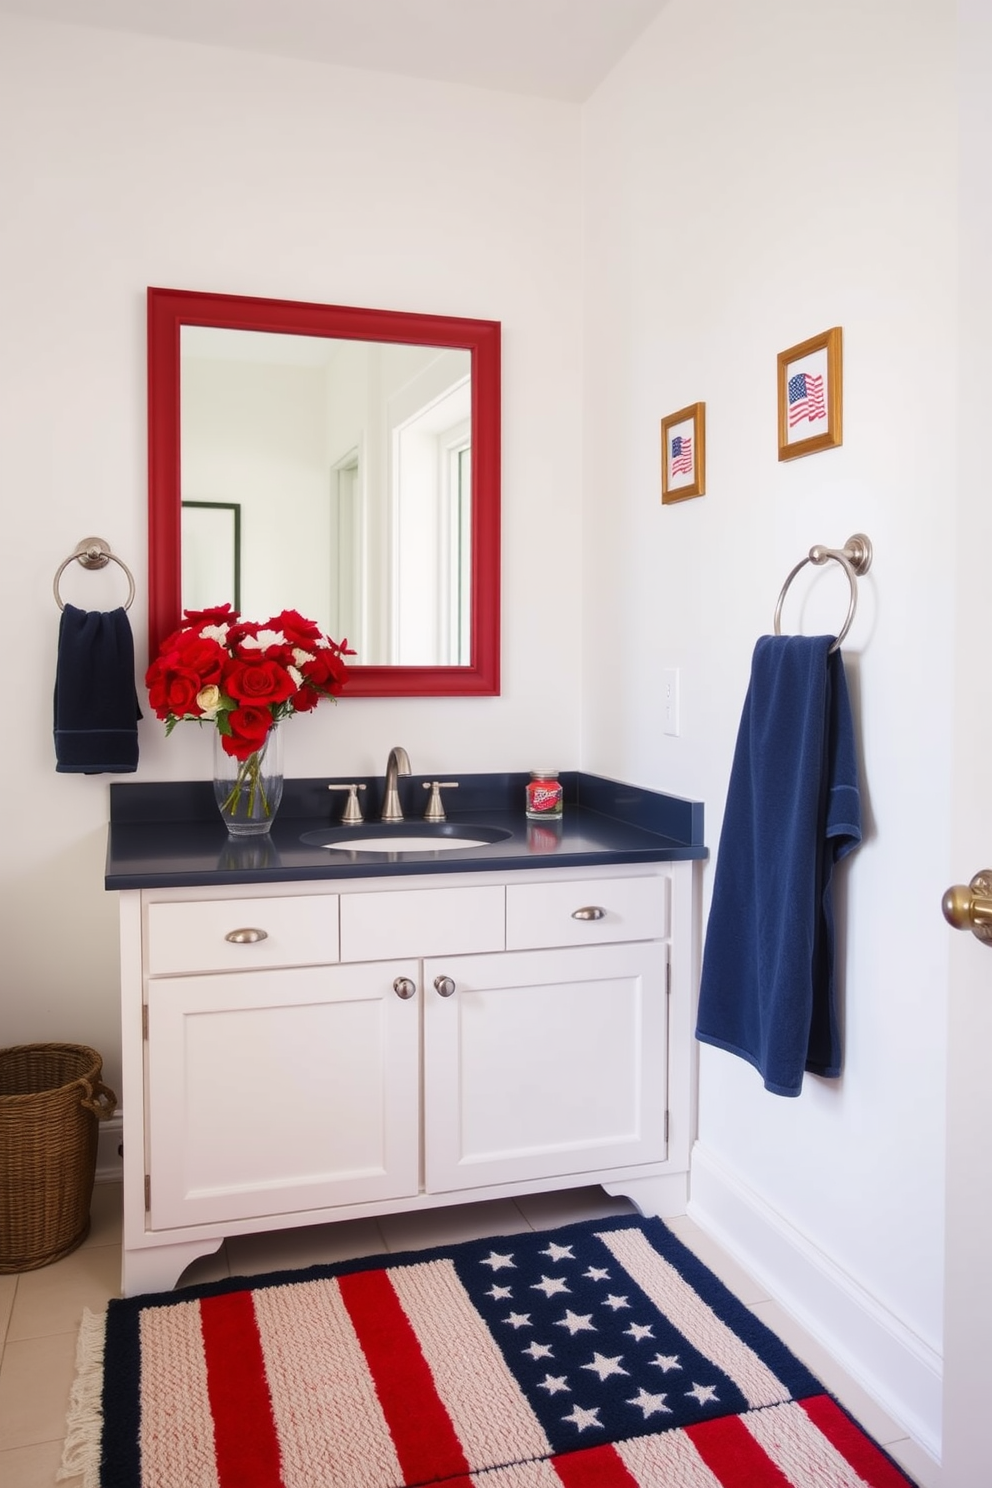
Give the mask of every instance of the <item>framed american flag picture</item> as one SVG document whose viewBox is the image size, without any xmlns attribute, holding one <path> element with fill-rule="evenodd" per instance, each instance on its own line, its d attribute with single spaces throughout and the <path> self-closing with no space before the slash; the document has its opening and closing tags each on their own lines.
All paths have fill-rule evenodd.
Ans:
<svg viewBox="0 0 992 1488">
<path fill-rule="evenodd" d="M 812 453 L 842 444 L 842 328 L 835 327 L 778 354 L 778 456 L 780 461 Z"/>
<path fill-rule="evenodd" d="M 662 504 L 668 504 L 705 493 L 705 403 L 698 402 L 662 419 L 661 425 L 662 483 Z"/>
</svg>

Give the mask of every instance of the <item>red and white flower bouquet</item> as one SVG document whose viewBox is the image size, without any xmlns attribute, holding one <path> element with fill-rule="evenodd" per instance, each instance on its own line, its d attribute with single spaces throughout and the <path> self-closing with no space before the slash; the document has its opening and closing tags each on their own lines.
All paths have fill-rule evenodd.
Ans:
<svg viewBox="0 0 992 1488">
<path fill-rule="evenodd" d="M 209 724 L 215 729 L 223 753 L 235 762 L 228 798 L 218 800 L 223 815 L 235 814 L 259 825 L 241 830 L 266 830 L 275 807 L 265 787 L 264 754 L 277 724 L 296 713 L 312 711 L 322 699 L 339 694 L 349 674 L 344 657 L 355 653 L 324 634 L 315 623 L 288 609 L 262 623 L 243 620 L 228 604 L 210 610 L 185 611 L 185 623 L 162 643 L 159 654 L 149 667 L 145 679 L 153 712 L 165 722 L 167 735 L 182 720 Z"/>
</svg>

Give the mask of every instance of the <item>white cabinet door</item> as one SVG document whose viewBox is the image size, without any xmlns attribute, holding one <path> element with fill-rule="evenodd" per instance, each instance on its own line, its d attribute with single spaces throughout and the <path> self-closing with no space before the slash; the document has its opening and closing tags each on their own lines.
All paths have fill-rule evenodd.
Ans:
<svg viewBox="0 0 992 1488">
<path fill-rule="evenodd" d="M 394 979 L 404 975 L 419 987 L 419 964 L 412 961 L 155 979 L 149 983 L 147 1170 L 150 1176 L 150 1225 L 155 1230 L 415 1194 L 419 1188 L 418 1092 L 419 994 L 402 1001 L 393 988 Z"/>
<path fill-rule="evenodd" d="M 427 1191 L 438 1192 L 659 1161 L 666 1158 L 665 1118 L 668 1069 L 665 944 L 651 942 L 436 959 L 425 963 L 425 1138 Z M 455 990 L 445 997 L 435 989 L 435 979 L 448 977 Z"/>
</svg>

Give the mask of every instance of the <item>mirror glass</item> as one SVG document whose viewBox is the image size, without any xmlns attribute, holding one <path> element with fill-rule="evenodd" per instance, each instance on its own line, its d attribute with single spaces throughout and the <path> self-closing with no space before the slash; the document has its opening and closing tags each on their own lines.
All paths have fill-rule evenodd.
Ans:
<svg viewBox="0 0 992 1488">
<path fill-rule="evenodd" d="M 499 323 L 157 290 L 149 290 L 150 584 L 152 647 L 179 622 L 181 611 L 230 602 L 253 620 L 293 607 L 355 650 L 347 693 L 371 695 L 498 693 L 499 455 Z"/>
</svg>

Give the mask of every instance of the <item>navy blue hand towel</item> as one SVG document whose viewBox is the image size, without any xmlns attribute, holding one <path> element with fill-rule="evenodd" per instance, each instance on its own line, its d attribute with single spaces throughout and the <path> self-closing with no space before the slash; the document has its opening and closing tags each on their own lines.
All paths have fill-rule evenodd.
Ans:
<svg viewBox="0 0 992 1488">
<path fill-rule="evenodd" d="M 804 1071 L 834 1077 L 841 1071 L 841 1050 L 834 991 L 834 934 L 831 881 L 833 867 L 861 841 L 860 795 L 852 719 L 842 657 L 833 637 L 763 637 L 757 642 L 737 741 L 719 847 L 704 950 L 696 1037 L 744 1058 L 760 1072 L 767 1090 L 786 1097 L 800 1094 Z"/>
<path fill-rule="evenodd" d="M 60 619 L 54 701 L 54 736 L 58 773 L 134 773 L 138 762 L 137 720 L 141 717 L 135 684 L 133 636 L 123 607 L 110 612 L 85 612 L 66 603 Z"/>
</svg>

